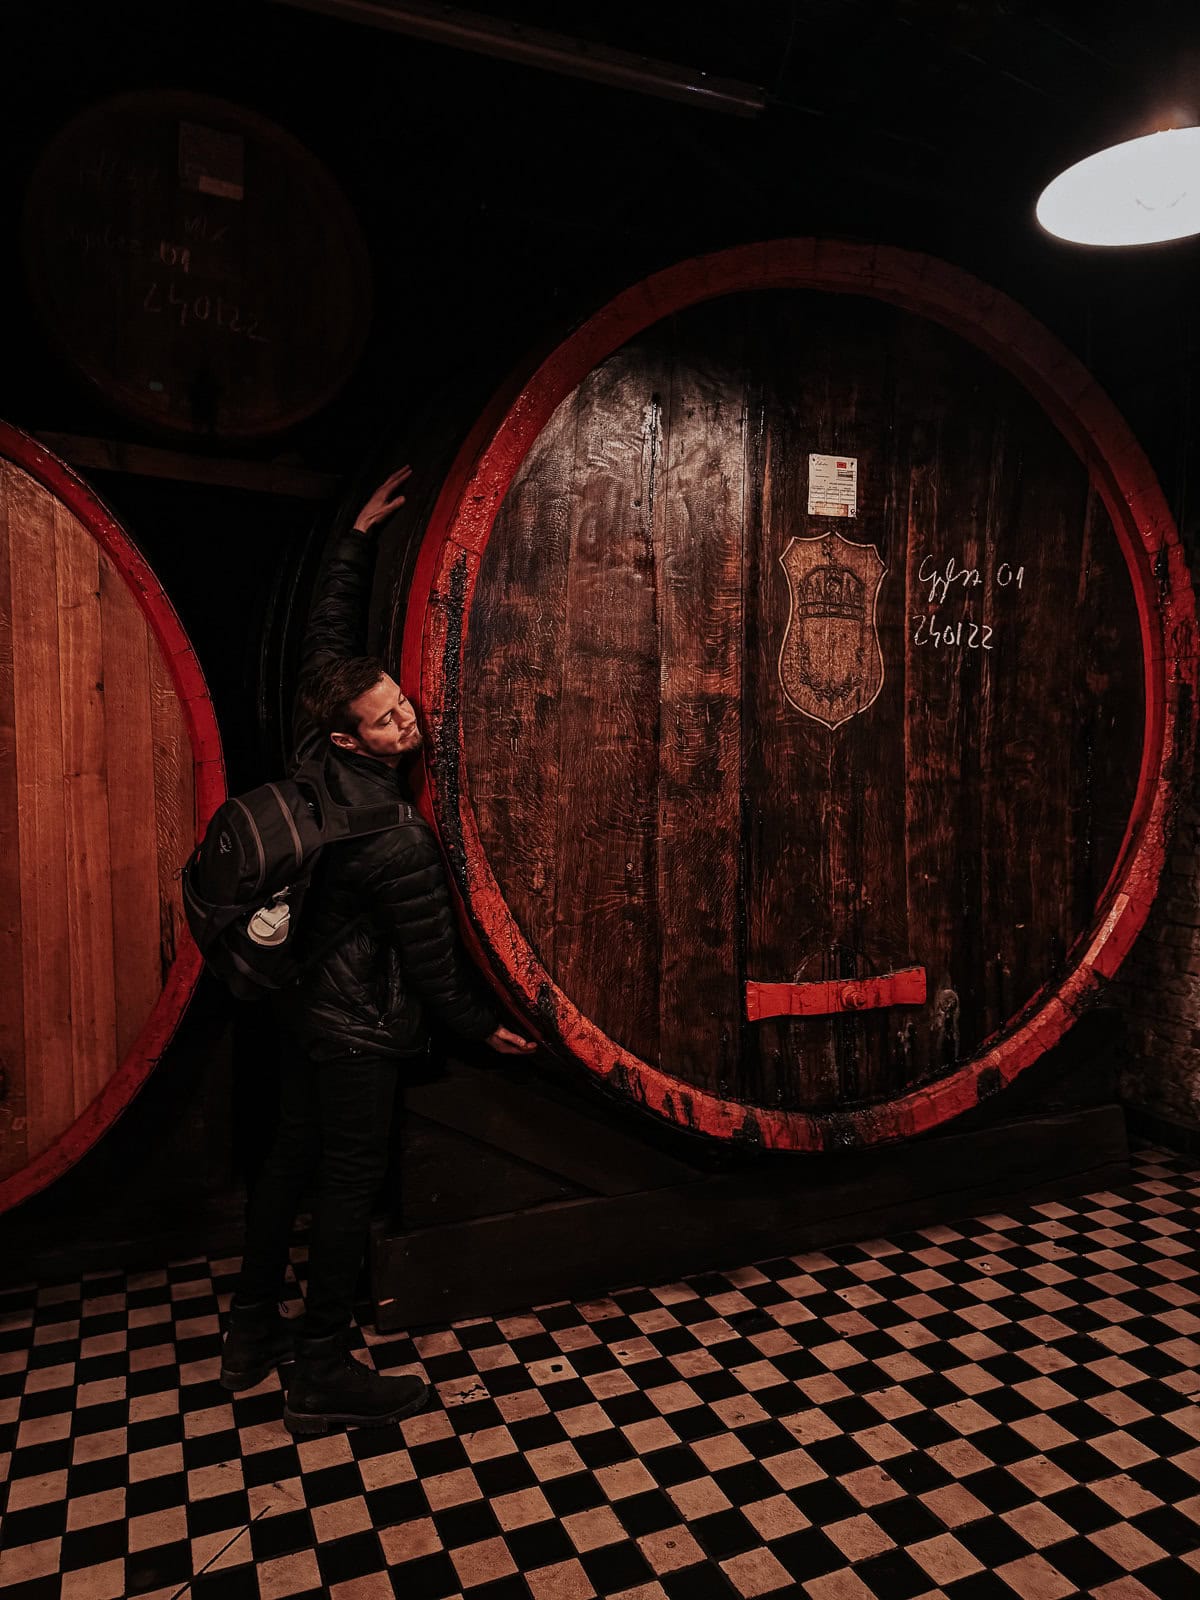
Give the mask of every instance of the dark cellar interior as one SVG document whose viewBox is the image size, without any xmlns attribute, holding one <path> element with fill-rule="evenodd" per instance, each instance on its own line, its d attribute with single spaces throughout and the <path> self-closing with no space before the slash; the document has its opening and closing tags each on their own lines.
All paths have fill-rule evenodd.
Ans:
<svg viewBox="0 0 1200 1600">
<path fill-rule="evenodd" d="M 934 257 L 996 289 L 1025 309 L 1096 379 L 1147 456 L 1194 571 L 1198 560 L 1195 237 L 1122 251 L 1072 245 L 1048 236 L 1034 219 L 1035 196 L 1064 166 L 1110 143 L 1200 121 L 1200 17 L 1188 3 L 1041 5 L 1032 0 L 815 0 L 813 4 L 551 4 L 482 0 L 471 10 L 384 0 L 116 0 L 108 7 L 11 3 L 1 20 L 5 73 L 0 419 L 39 440 L 85 479 L 144 556 L 194 646 L 221 738 L 229 794 L 278 776 L 286 759 L 304 616 L 320 589 L 322 560 L 372 489 L 391 470 L 414 466 L 407 515 L 385 536 L 371 607 L 373 641 L 394 649 L 416 541 L 463 442 L 493 397 L 632 285 L 693 258 L 770 240 L 817 238 Z M 1187 1163 L 1200 1146 L 1200 846 L 1188 751 L 1183 755 L 1164 876 L 1141 934 L 1102 996 L 1007 1089 L 901 1142 L 871 1147 L 852 1135 L 800 1156 L 748 1138 L 711 1139 L 655 1115 L 563 1052 L 500 1062 L 481 1046 L 439 1034 L 395 1127 L 384 1224 L 377 1223 L 363 1299 L 383 1337 L 398 1334 L 392 1368 L 424 1362 L 446 1405 L 467 1405 L 472 1323 L 538 1321 L 526 1307 L 637 1294 L 630 1341 L 664 1328 L 677 1303 L 640 1288 L 686 1275 L 701 1297 L 729 1297 L 737 1336 L 777 1335 L 765 1290 L 789 1279 L 776 1259 L 810 1251 L 822 1303 L 816 1317 L 862 1310 L 862 1276 L 845 1278 L 853 1241 L 899 1239 L 916 1291 L 968 1248 L 1000 1258 L 1016 1236 L 960 1218 L 1061 1222 L 1079 1195 L 1115 1234 L 1176 1216 L 1176 1321 L 1155 1329 L 1142 1278 L 1127 1310 L 1152 1357 L 1115 1507 L 1158 1554 L 1135 1563 L 1130 1544 L 1055 1565 L 1051 1536 L 904 1569 L 881 1546 L 834 1543 L 844 1566 L 809 1562 L 818 1531 L 870 1501 L 812 1507 L 778 1474 L 765 1482 L 766 1433 L 734 1469 L 763 1478 L 752 1498 L 791 1498 L 796 1561 L 762 1533 L 774 1567 L 696 1534 L 694 1560 L 650 1549 L 665 1523 L 626 1528 L 647 1568 L 592 1568 L 581 1542 L 517 1549 L 475 1567 L 454 1552 L 504 1541 L 483 1515 L 403 1550 L 385 1534 L 433 1516 L 405 1480 L 363 1479 L 370 1520 L 331 1537 L 344 1566 L 314 1559 L 306 1579 L 284 1571 L 322 1532 L 296 1531 L 304 1500 L 259 1498 L 228 1521 L 228 1539 L 268 1508 L 254 1563 L 222 1565 L 194 1527 L 156 1564 L 101 1540 L 97 1555 L 18 1508 L 0 1525 L 0 1596 L 335 1594 L 338 1600 L 675 1600 L 782 1592 L 816 1600 L 1169 1600 L 1194 1593 L 1200 1571 L 1200 1526 L 1191 1542 L 1156 1507 L 1192 1503 L 1196 1333 L 1194 1176 Z M 245 437 L 162 430 L 88 379 L 47 317 L 32 244 L 38 165 L 51 141 L 85 109 L 121 94 L 203 95 L 237 105 L 283 128 L 330 172 L 366 247 L 363 308 L 370 311 L 361 351 L 327 400 L 287 427 Z M 247 1179 L 254 1177 L 272 1128 L 280 1068 L 277 1032 L 268 1007 L 237 1005 L 205 974 L 143 1089 L 70 1168 L 0 1216 L 0 1317 L 31 1286 L 153 1273 L 239 1252 Z M 943 1479 L 903 1481 L 901 1504 L 921 1508 L 910 1529 L 885 1525 L 888 1548 L 959 1535 L 960 1523 L 932 1522 Z M 674 97 L 598 81 L 609 54 L 668 64 L 692 89 Z M 18 1426 L 49 1413 L 7 1387 L 0 1408 L 0 1510 Z M 447 1433 L 405 1433 L 418 1479 L 460 1465 Z M 559 1358 L 567 1313 L 542 1319 L 518 1365 Z M 1071 1363 L 1094 1332 L 1115 1361 L 1132 1349 L 1064 1308 Z M 995 1354 L 1003 1391 L 1029 1378 L 1010 1344 Z M 546 33 L 562 53 L 546 66 L 511 58 Z M 21 1554 L 63 1537 L 52 1571 Z M 270 1484 L 300 1483 L 295 1463 L 275 1460 Z M 522 1452 L 557 1446 L 560 1435 L 530 1433 Z M 1013 1507 L 980 1491 L 991 1524 Z M 557 1504 L 554 1527 L 595 1507 Z M 746 1346 L 742 1358 L 769 1361 L 783 1348 Z M 1093 1531 L 1069 1516 L 1072 1551 Z M 276 1426 L 265 1400 L 247 1426 Z"/>
</svg>

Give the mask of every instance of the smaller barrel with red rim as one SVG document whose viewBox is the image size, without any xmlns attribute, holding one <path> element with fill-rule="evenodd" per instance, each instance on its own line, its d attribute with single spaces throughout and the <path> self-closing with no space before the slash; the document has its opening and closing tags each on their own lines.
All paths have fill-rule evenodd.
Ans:
<svg viewBox="0 0 1200 1600">
<path fill-rule="evenodd" d="M 182 917 L 178 872 L 225 789 L 219 735 L 202 673 L 172 606 L 146 563 L 103 504 L 63 463 L 18 430 L 0 423 L 0 972 L 0 1212 L 45 1187 L 89 1150 L 140 1088 L 170 1039 L 199 977 L 200 959 Z"/>
</svg>

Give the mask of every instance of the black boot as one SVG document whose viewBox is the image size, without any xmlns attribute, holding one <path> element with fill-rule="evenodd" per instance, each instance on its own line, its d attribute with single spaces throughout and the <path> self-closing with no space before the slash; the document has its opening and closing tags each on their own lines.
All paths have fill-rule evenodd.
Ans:
<svg viewBox="0 0 1200 1600">
<path fill-rule="evenodd" d="M 429 1398 L 430 1388 L 416 1376 L 383 1377 L 355 1359 L 348 1350 L 344 1333 L 316 1339 L 302 1339 L 297 1342 L 295 1364 L 290 1373 L 284 1415 L 285 1426 L 292 1435 L 315 1435 L 351 1426 L 371 1426 L 396 1422 L 423 1409 Z"/>
<path fill-rule="evenodd" d="M 220 1383 L 227 1391 L 238 1392 L 253 1387 L 264 1379 L 271 1370 L 294 1359 L 295 1324 L 284 1317 L 277 1303 L 273 1300 L 244 1305 L 231 1304 L 221 1358 Z"/>
</svg>

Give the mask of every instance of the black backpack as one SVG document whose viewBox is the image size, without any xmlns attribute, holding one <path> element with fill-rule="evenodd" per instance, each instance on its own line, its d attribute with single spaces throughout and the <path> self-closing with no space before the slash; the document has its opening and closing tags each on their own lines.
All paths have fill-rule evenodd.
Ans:
<svg viewBox="0 0 1200 1600">
<path fill-rule="evenodd" d="M 241 999 L 254 998 L 289 985 L 348 935 L 358 919 L 350 922 L 316 949 L 305 949 L 301 936 L 303 903 L 320 855 L 326 845 L 388 830 L 414 819 L 414 808 L 402 802 L 347 808 L 330 798 L 318 760 L 301 766 L 292 778 L 266 784 L 220 804 L 182 873 L 183 906 L 190 930 L 208 967 Z"/>
</svg>

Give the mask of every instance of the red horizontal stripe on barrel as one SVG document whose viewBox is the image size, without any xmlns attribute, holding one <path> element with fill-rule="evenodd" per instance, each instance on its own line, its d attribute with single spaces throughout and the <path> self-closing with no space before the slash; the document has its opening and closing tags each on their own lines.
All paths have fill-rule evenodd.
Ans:
<svg viewBox="0 0 1200 1600">
<path fill-rule="evenodd" d="M 767 983 L 751 980 L 746 983 L 746 1011 L 750 1021 L 782 1016 L 804 1017 L 883 1008 L 898 1005 L 924 1005 L 927 994 L 926 973 L 924 967 L 914 967 L 861 980 L 831 980 L 795 983 Z"/>
</svg>

